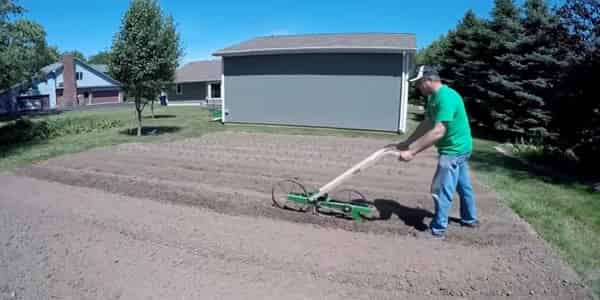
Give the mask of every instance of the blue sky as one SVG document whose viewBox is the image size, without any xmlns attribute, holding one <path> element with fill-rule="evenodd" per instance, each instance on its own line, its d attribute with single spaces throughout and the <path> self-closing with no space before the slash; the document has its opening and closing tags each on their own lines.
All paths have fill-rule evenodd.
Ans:
<svg viewBox="0 0 600 300">
<path fill-rule="evenodd" d="M 455 26 L 469 8 L 474 10 L 478 16 L 488 17 L 493 5 L 493 0 L 375 1 L 356 0 L 252 1 L 193 1 L 163 0 L 159 2 L 165 12 L 172 15 L 177 23 L 185 51 L 182 63 L 200 59 L 215 58 L 210 55 L 217 50 L 247 39 L 262 35 L 345 32 L 395 32 L 416 34 L 418 47 L 423 47 Z M 25 16 L 43 25 L 46 30 L 49 44 L 56 46 L 62 51 L 76 49 L 88 56 L 110 48 L 114 34 L 118 31 L 122 15 L 128 7 L 129 0 L 16 0 L 28 10 Z"/>
</svg>

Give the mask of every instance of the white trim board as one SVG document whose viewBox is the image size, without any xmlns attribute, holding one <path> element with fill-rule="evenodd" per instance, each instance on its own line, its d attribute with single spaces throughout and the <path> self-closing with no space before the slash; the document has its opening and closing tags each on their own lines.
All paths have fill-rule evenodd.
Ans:
<svg viewBox="0 0 600 300">
<path fill-rule="evenodd" d="M 407 52 L 403 52 L 402 57 L 403 57 L 402 62 L 401 90 L 400 104 L 399 113 L 399 118 L 398 131 L 402 133 L 406 133 L 407 129 L 407 124 L 408 102 L 408 91 L 409 87 L 408 80 L 408 74 L 409 70 L 408 66 L 409 60 L 409 56 Z"/>
</svg>

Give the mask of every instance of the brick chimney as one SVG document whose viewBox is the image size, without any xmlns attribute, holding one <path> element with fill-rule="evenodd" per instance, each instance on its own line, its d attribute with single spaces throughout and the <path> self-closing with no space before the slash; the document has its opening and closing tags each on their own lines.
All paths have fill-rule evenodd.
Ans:
<svg viewBox="0 0 600 300">
<path fill-rule="evenodd" d="M 77 84 L 75 76 L 75 66 L 74 59 L 73 55 L 67 54 L 62 57 L 63 71 L 63 103 L 59 104 L 59 105 L 68 107 L 72 106 L 76 103 L 77 91 Z"/>
</svg>

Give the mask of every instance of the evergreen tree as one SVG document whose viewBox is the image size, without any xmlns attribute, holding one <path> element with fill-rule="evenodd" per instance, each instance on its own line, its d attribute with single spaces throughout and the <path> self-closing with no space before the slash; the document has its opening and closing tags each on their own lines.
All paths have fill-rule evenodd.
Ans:
<svg viewBox="0 0 600 300">
<path fill-rule="evenodd" d="M 567 72 L 563 74 L 560 85 L 556 92 L 556 97 L 552 107 L 552 126 L 559 134 L 558 146 L 575 158 L 580 159 L 584 165 L 597 172 L 598 164 L 586 164 L 597 161 L 597 154 L 600 150 L 600 100 L 597 95 L 597 81 L 600 76 L 600 0 L 567 0 L 558 11 L 561 27 L 559 38 L 555 42 L 561 49 L 568 64 Z"/>
<path fill-rule="evenodd" d="M 514 115 L 513 129 L 523 133 L 527 136 L 539 138 L 538 143 L 550 137 L 551 133 L 548 129 L 551 118 L 550 102 L 556 90 L 560 75 L 565 71 L 566 63 L 560 58 L 560 49 L 553 40 L 559 24 L 557 16 L 551 12 L 545 0 L 526 0 L 524 4 L 524 14 L 521 22 L 523 27 L 523 36 L 518 41 L 510 56 L 512 60 L 510 65 L 513 69 L 512 73 L 518 75 L 513 77 L 518 88 L 514 92 L 514 100 L 511 109 Z"/>
<path fill-rule="evenodd" d="M 521 119 L 518 110 L 520 104 L 516 94 L 525 92 L 520 81 L 521 73 L 526 70 L 526 66 L 515 64 L 519 57 L 516 53 L 517 48 L 524 38 L 524 30 L 521 21 L 519 10 L 512 0 L 495 0 L 495 5 L 492 12 L 492 18 L 488 25 L 489 29 L 486 40 L 490 41 L 486 64 L 488 68 L 483 88 L 486 93 L 486 99 L 490 112 L 494 128 L 514 134 L 520 134 L 525 133 L 520 123 Z"/>
<path fill-rule="evenodd" d="M 418 52 L 415 59 L 417 65 L 425 65 L 438 66 L 443 63 L 444 55 L 448 50 L 449 42 L 448 36 L 453 33 L 449 31 L 448 35 L 441 35 L 438 39 L 434 41 L 427 47 Z"/>
<path fill-rule="evenodd" d="M 469 10 L 465 15 L 455 30 L 448 35 L 447 42 L 447 46 L 442 56 L 440 74 L 443 79 L 460 92 L 464 99 L 472 121 L 480 125 L 491 123 L 486 92 L 484 86 L 481 85 L 486 81 L 487 68 L 485 60 L 487 53 L 487 44 L 489 44 L 486 25 L 482 20 L 478 19 L 473 11 Z"/>
<path fill-rule="evenodd" d="M 432 42 L 429 46 L 424 49 L 418 51 L 415 58 L 417 65 L 421 65 L 440 66 L 443 64 L 445 54 L 448 50 L 449 42 L 448 36 L 453 33 L 449 31 L 448 35 L 443 35 L 436 40 Z M 412 104 L 419 105 L 424 105 L 425 101 L 424 97 L 419 93 L 414 85 L 409 85 L 409 100 Z"/>
</svg>

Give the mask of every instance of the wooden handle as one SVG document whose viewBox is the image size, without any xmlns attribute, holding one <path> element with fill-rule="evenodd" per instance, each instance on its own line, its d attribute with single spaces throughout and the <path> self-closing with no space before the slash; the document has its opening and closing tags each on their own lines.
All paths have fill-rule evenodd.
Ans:
<svg viewBox="0 0 600 300">
<path fill-rule="evenodd" d="M 355 175 L 365 170 L 374 164 L 382 158 L 388 155 L 392 155 L 399 156 L 399 152 L 392 148 L 384 148 L 375 152 L 337 177 L 319 189 L 319 192 L 311 196 L 309 200 L 313 201 L 334 189 L 338 186 L 343 182 L 349 179 Z"/>
</svg>

